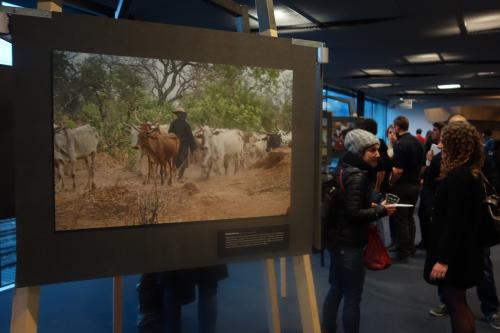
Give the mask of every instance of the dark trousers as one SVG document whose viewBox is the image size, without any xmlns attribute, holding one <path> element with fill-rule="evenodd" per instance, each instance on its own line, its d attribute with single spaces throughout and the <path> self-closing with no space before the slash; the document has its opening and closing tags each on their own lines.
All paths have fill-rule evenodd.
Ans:
<svg viewBox="0 0 500 333">
<path fill-rule="evenodd" d="M 414 217 L 414 207 L 408 208 L 403 208 L 399 207 L 396 212 L 392 217 L 393 223 L 394 239 L 398 254 L 400 258 L 406 258 L 412 255 L 415 251 L 415 237 L 416 229 Z M 400 203 L 409 204 L 415 206 L 417 201 L 420 190 L 419 184 L 413 184 L 405 183 L 399 184 L 397 183 L 392 187 L 391 192 L 400 198 Z"/>
<path fill-rule="evenodd" d="M 209 283 L 203 282 L 198 283 L 198 301 L 197 305 L 198 321 L 198 332 L 203 333 L 216 333 L 217 308 L 217 282 L 211 282 Z M 181 297 L 175 288 L 170 288 L 166 287 L 164 291 L 163 308 L 165 328 L 165 333 L 182 333 L 181 307 L 182 305 Z"/>
<path fill-rule="evenodd" d="M 360 324 L 360 305 L 362 296 L 365 274 L 365 269 L 362 248 L 351 248 L 341 246 L 331 252 L 330 279 L 330 287 L 323 306 L 323 328 L 325 333 L 335 333 L 337 330 L 337 315 L 340 302 L 344 298 L 343 319 L 343 327 L 345 333 L 358 333 Z"/>
<path fill-rule="evenodd" d="M 487 317 L 497 313 L 500 305 L 497 294 L 495 282 L 493 273 L 493 269 L 492 262 L 490 258 L 490 249 L 486 248 L 484 251 L 484 263 L 483 274 L 482 278 L 476 288 L 477 295 L 481 303 L 481 310 L 484 316 Z M 444 301 L 441 288 L 438 288 L 438 293 L 441 303 L 444 303 Z"/>
<path fill-rule="evenodd" d="M 423 247 L 427 247 L 428 242 L 430 221 L 431 221 L 433 204 L 434 194 L 433 190 L 429 188 L 424 186 L 421 192 L 420 197 L 420 204 L 418 212 L 419 221 L 421 234 L 421 239 L 422 239 L 421 243 Z"/>
</svg>

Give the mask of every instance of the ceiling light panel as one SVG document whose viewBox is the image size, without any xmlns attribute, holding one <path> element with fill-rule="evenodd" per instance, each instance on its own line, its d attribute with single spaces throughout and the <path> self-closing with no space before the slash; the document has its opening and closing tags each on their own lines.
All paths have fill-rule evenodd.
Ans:
<svg viewBox="0 0 500 333">
<path fill-rule="evenodd" d="M 465 17 L 464 22 L 467 31 L 472 33 L 500 29 L 500 12 L 496 11 L 498 12 L 493 12 L 485 14 L 473 15 Z"/>
<path fill-rule="evenodd" d="M 363 72 L 369 75 L 374 76 L 390 76 L 394 75 L 394 73 L 391 69 L 383 68 L 374 68 L 370 69 L 362 69 Z"/>
<path fill-rule="evenodd" d="M 286 6 L 282 5 L 275 5 L 274 8 L 275 21 L 277 26 L 290 26 L 308 24 L 313 23 L 306 18 L 290 8 Z M 254 9 L 249 9 L 249 14 L 254 17 L 258 18 L 257 11 L 254 7 Z"/>
<path fill-rule="evenodd" d="M 413 64 L 422 63 L 429 63 L 438 62 L 442 61 L 438 53 L 425 53 L 423 54 L 417 54 L 404 56 L 405 59 L 410 63 L 415 63 Z"/>
<path fill-rule="evenodd" d="M 438 85 L 437 88 L 443 90 L 453 89 L 457 89 L 461 88 L 461 85 L 459 84 L 441 84 L 443 85 Z"/>
<path fill-rule="evenodd" d="M 475 75 L 482 77 L 492 76 L 496 75 L 496 72 L 479 72 Z"/>
<path fill-rule="evenodd" d="M 391 83 L 371 83 L 366 85 L 369 87 L 372 88 L 384 88 L 391 87 L 394 85 Z"/>
<path fill-rule="evenodd" d="M 467 58 L 465 55 L 455 53 L 447 52 L 442 52 L 444 53 L 440 53 L 441 57 L 446 61 L 458 61 L 463 60 Z"/>
<path fill-rule="evenodd" d="M 405 93 L 411 95 L 425 94 L 425 92 L 421 90 L 406 90 Z"/>
</svg>

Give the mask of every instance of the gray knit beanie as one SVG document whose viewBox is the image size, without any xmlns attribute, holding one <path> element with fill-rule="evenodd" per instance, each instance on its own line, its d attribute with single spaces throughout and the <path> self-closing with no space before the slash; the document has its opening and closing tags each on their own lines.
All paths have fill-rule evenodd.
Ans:
<svg viewBox="0 0 500 333">
<path fill-rule="evenodd" d="M 356 129 L 349 132 L 348 133 L 345 138 L 344 143 L 345 148 L 352 153 L 360 155 L 368 148 L 376 144 L 380 143 L 377 137 L 373 134 L 367 131 L 359 129 Z"/>
</svg>

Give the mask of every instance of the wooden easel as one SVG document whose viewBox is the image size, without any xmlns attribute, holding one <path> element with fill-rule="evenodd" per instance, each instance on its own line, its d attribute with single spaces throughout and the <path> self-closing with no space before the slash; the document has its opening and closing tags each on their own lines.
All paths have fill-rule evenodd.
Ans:
<svg viewBox="0 0 500 333">
<path fill-rule="evenodd" d="M 310 255 L 292 256 L 294 274 L 296 279 L 297 296 L 299 301 L 299 308 L 301 317 L 302 329 L 303 333 L 320 333 L 320 325 L 319 316 L 310 259 Z M 274 259 L 266 259 L 264 263 L 266 273 L 268 298 L 268 313 L 269 329 L 271 333 L 280 333 L 281 329 L 279 313 L 278 294 L 276 275 L 274 263 Z M 261 35 L 273 37 L 278 37 L 277 28 L 275 21 L 273 0 L 255 0 L 259 21 L 259 30 Z M 285 299 L 287 294 L 286 279 L 286 257 L 279 258 L 280 274 L 281 296 Z"/>
<path fill-rule="evenodd" d="M 37 329 L 39 306 L 40 290 L 40 286 L 31 286 L 33 287 L 17 288 L 15 289 L 13 297 L 10 333 L 36 333 Z M 122 333 L 122 326 L 123 282 L 122 277 L 113 277 L 113 333 Z"/>
<path fill-rule="evenodd" d="M 320 327 L 319 316 L 310 259 L 309 255 L 292 256 L 294 274 L 296 278 L 297 295 L 299 302 L 299 307 L 301 318 L 303 333 L 320 333 Z M 40 286 L 16 288 L 13 297 L 13 301 L 10 333 L 37 333 L 37 328 L 40 292 Z M 268 320 L 270 333 L 281 333 L 281 327 L 279 311 L 278 292 L 274 259 L 265 259 L 264 263 L 268 309 Z M 278 37 L 274 15 L 273 0 L 256 0 L 257 9 L 260 17 L 265 19 L 259 20 L 260 33 L 267 36 Z M 122 333 L 122 325 L 123 283 L 122 277 L 113 277 L 113 333 Z M 56 12 L 61 12 L 63 0 L 38 0 L 38 9 Z M 281 297 L 286 298 L 286 258 L 279 258 L 280 266 Z M 244 9 L 241 16 L 244 20 L 242 23 L 243 27 L 240 31 L 249 32 L 248 17 L 248 10 Z M 212 0 L 220 5 L 224 6 L 225 1 Z"/>
<path fill-rule="evenodd" d="M 30 286 L 32 287 L 16 288 L 13 296 L 10 333 L 37 333 L 40 291 L 40 286 Z M 122 307 L 123 299 L 122 295 L 123 283 L 122 277 L 113 277 L 113 333 L 122 333 Z M 37 9 L 46 11 L 57 12 L 62 12 L 63 0 L 38 0 Z"/>
</svg>

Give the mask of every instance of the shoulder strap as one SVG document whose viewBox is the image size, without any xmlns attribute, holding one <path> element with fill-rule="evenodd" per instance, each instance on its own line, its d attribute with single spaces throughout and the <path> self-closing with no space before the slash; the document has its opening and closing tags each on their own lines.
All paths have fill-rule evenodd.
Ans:
<svg viewBox="0 0 500 333">
<path fill-rule="evenodd" d="M 482 179 L 483 183 L 484 185 L 485 183 L 485 187 L 488 187 L 493 193 L 497 193 L 496 189 L 489 181 L 482 171 L 480 171 L 480 175 Z"/>
<path fill-rule="evenodd" d="M 340 170 L 339 175 L 339 184 L 341 188 L 341 191 L 344 192 L 345 192 L 345 189 L 343 181 L 344 170 L 343 166 Z"/>
</svg>

